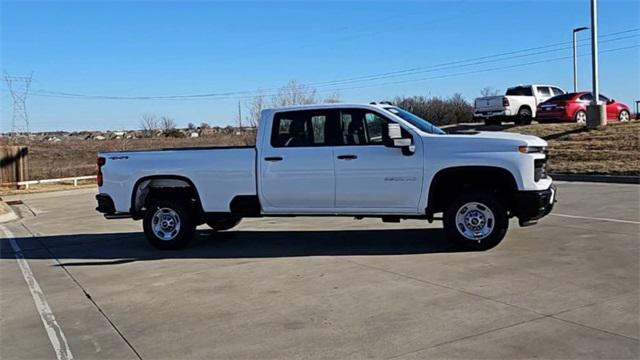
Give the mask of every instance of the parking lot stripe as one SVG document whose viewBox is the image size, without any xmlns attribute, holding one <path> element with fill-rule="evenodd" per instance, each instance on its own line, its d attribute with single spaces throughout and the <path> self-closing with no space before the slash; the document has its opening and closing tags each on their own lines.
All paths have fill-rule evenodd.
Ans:
<svg viewBox="0 0 640 360">
<path fill-rule="evenodd" d="M 620 219 L 602 218 L 592 217 L 563 214 L 551 213 L 550 215 L 554 216 L 570 218 L 584 219 L 600 221 L 612 222 L 627 223 L 636 224 L 640 224 L 640 222 L 638 221 L 624 220 Z"/>
<path fill-rule="evenodd" d="M 22 253 L 21 249 L 15 240 L 13 233 L 3 225 L 0 225 L 0 229 L 9 241 L 21 271 L 31 293 L 35 305 L 56 355 L 58 360 L 69 360 L 73 358 L 65 336 L 45 298 L 44 294 L 37 281 L 27 261 Z"/>
</svg>

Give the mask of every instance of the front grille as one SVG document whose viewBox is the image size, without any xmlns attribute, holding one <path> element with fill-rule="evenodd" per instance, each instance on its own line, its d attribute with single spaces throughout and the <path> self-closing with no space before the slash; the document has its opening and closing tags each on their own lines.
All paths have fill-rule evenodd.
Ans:
<svg viewBox="0 0 640 360">
<path fill-rule="evenodd" d="M 543 159 L 538 159 L 534 160 L 534 181 L 536 182 L 547 177 L 547 161 L 546 157 Z"/>
</svg>

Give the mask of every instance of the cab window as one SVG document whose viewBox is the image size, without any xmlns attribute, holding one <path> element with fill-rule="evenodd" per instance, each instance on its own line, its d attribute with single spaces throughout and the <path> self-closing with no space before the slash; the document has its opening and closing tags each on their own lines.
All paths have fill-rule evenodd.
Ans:
<svg viewBox="0 0 640 360">
<path fill-rule="evenodd" d="M 339 128 L 340 136 L 339 145 L 383 145 L 384 133 L 385 128 L 390 121 L 387 118 L 376 112 L 364 109 L 341 109 L 340 114 Z M 409 133 L 402 129 L 403 136 L 410 137 Z"/>
<path fill-rule="evenodd" d="M 275 114 L 272 130 L 271 139 L 271 143 L 272 147 L 298 147 L 321 146 L 331 145 L 330 120 L 331 112 L 313 111 L 302 111 L 284 112 Z"/>
</svg>

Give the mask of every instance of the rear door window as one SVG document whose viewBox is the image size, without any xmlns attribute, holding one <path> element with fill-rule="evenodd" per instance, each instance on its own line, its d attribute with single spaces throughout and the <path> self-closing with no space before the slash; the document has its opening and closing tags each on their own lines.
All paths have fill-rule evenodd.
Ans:
<svg viewBox="0 0 640 360">
<path fill-rule="evenodd" d="M 540 96 L 543 97 L 550 97 L 551 95 L 551 93 L 549 87 L 543 86 L 539 86 L 541 87 L 537 87 L 537 91 Z"/>
<path fill-rule="evenodd" d="M 553 87 L 551 88 L 554 96 L 561 95 L 565 94 L 564 93 L 564 91 L 556 87 Z"/>
<path fill-rule="evenodd" d="M 580 96 L 579 100 L 582 101 L 592 101 L 593 99 L 593 97 L 591 93 L 587 93 L 589 94 L 585 94 L 581 96 Z"/>
<path fill-rule="evenodd" d="M 332 133 L 336 127 L 333 125 L 331 120 L 335 112 L 329 110 L 325 111 L 311 110 L 306 111 L 296 111 L 275 113 L 271 137 L 271 145 L 276 148 L 281 147 L 295 147 L 326 146 L 331 145 L 335 142 Z"/>
</svg>

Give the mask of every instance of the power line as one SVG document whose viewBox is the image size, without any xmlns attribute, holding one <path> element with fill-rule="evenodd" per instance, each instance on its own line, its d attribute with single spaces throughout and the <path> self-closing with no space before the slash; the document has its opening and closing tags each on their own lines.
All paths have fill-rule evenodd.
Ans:
<svg viewBox="0 0 640 360">
<path fill-rule="evenodd" d="M 489 68 L 479 69 L 462 72 L 452 73 L 429 77 L 416 78 L 400 80 L 378 83 L 347 87 L 326 89 L 325 92 L 330 92 L 368 88 L 416 82 L 453 77 L 475 74 L 479 73 L 499 71 L 545 63 L 557 62 L 563 60 L 572 59 L 571 55 L 529 62 Z M 600 51 L 600 54 L 626 50 L 640 47 L 639 45 L 628 46 L 604 50 Z M 213 100 L 234 100 L 251 99 L 255 96 L 247 95 L 221 98 L 219 97 Z M 60 95 L 54 95 L 42 94 L 37 96 L 60 98 L 77 99 L 80 98 Z M 262 93 L 261 96 L 270 96 L 277 95 L 277 93 Z M 181 99 L 184 100 L 212 100 L 213 99 L 199 99 Z M 580 55 L 580 57 L 590 56 L 590 53 Z"/>
<path fill-rule="evenodd" d="M 468 59 L 406 69 L 337 80 L 302 84 L 306 86 L 328 87 L 351 84 L 412 75 L 479 65 L 489 63 L 539 55 L 572 48 L 568 46 L 558 48 L 558 46 L 572 44 L 568 41 L 539 46 Z M 51 97 L 114 100 L 193 100 L 201 98 L 206 99 L 216 98 L 221 99 L 229 99 L 234 96 L 238 98 L 246 98 L 242 95 L 258 95 L 278 90 L 278 88 L 269 88 L 260 90 L 250 90 L 195 94 L 159 96 L 121 96 L 95 95 L 44 90 L 35 90 L 33 95 Z M 604 35 L 600 38 L 605 38 L 639 31 L 640 27 Z M 603 43 L 617 41 L 637 37 L 639 34 L 634 34 L 600 41 Z M 586 46 L 586 43 L 579 46 Z"/>
</svg>

